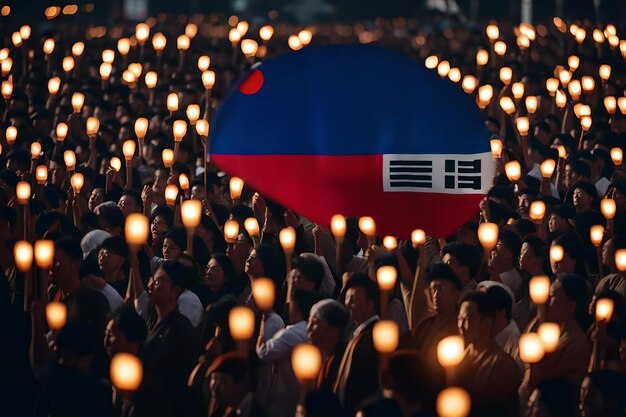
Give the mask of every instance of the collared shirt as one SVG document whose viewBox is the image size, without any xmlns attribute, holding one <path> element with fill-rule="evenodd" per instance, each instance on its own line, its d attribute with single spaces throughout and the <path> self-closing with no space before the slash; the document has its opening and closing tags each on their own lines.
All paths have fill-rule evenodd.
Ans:
<svg viewBox="0 0 626 417">
<path fill-rule="evenodd" d="M 353 332 L 351 338 L 352 339 L 356 338 L 368 325 L 376 321 L 380 320 L 379 316 L 378 315 L 374 315 L 356 327 L 356 328 Z"/>
</svg>

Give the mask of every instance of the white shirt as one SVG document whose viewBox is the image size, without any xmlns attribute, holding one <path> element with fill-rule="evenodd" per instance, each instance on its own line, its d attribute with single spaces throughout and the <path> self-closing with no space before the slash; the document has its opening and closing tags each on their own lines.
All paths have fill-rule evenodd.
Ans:
<svg viewBox="0 0 626 417">
<path fill-rule="evenodd" d="M 520 331 L 515 321 L 511 320 L 507 326 L 503 329 L 495 336 L 495 340 L 499 347 L 512 357 L 517 363 L 522 370 L 524 366 L 519 356 L 519 348 L 518 350 L 520 335 Z"/>
<path fill-rule="evenodd" d="M 123 300 L 119 293 L 109 284 L 107 283 L 104 287 L 97 290 L 105 296 L 109 304 L 111 312 L 115 312 L 123 303 Z"/>
<path fill-rule="evenodd" d="M 516 299 L 520 298 L 519 297 L 519 292 L 522 285 L 522 278 L 520 274 L 516 268 L 512 268 L 511 270 L 504 272 L 500 274 L 500 278 L 501 282 L 509 288 L 514 294 Z"/>
<path fill-rule="evenodd" d="M 189 290 L 185 290 L 178 298 L 178 308 L 181 313 L 188 318 L 193 326 L 196 327 L 202 322 L 203 318 L 204 310 L 201 302 L 199 298 L 196 294 Z"/>
<path fill-rule="evenodd" d="M 287 357 L 290 359 L 290 355 L 293 348 L 300 343 L 304 343 L 308 341 L 307 332 L 306 333 L 307 322 L 303 320 L 278 331 L 268 340 L 264 344 L 257 348 L 257 354 L 260 359 L 265 362 L 274 362 Z"/>
</svg>

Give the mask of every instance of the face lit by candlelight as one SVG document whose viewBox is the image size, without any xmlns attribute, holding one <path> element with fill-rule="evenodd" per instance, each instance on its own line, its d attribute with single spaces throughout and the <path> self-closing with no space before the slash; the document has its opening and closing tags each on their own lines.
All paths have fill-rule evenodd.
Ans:
<svg viewBox="0 0 626 417">
<path fill-rule="evenodd" d="M 585 211 L 590 209 L 592 202 L 592 197 L 585 191 L 581 188 L 575 188 L 573 195 L 573 203 L 577 213 Z"/>
<path fill-rule="evenodd" d="M 163 254 L 163 258 L 166 260 L 173 260 L 183 252 L 182 248 L 179 247 L 174 240 L 167 236 L 164 240 L 162 248 Z"/>
<path fill-rule="evenodd" d="M 464 339 L 466 345 L 476 342 L 490 334 L 493 321 L 482 317 L 479 312 L 477 304 L 473 302 L 464 301 L 460 307 L 457 320 L 457 324 L 459 332 Z"/>
<path fill-rule="evenodd" d="M 222 267 L 216 259 L 211 259 L 207 265 L 205 275 L 205 279 L 209 287 L 213 291 L 217 291 L 222 288 L 226 281 L 224 271 Z"/>
<path fill-rule="evenodd" d="M 570 319 L 574 315 L 576 308 L 576 302 L 569 299 L 560 281 L 556 280 L 551 284 L 549 306 L 547 316 L 548 320 L 557 323 L 563 323 Z"/>
<path fill-rule="evenodd" d="M 615 263 L 615 253 L 616 249 L 613 238 L 611 238 L 603 245 L 601 254 L 602 260 L 602 264 L 607 267 L 613 272 L 617 270 Z"/>
<path fill-rule="evenodd" d="M 554 274 L 563 273 L 575 273 L 576 263 L 576 259 L 571 256 L 567 251 L 563 251 L 563 259 L 557 262 L 551 260 L 551 269 Z"/>
<path fill-rule="evenodd" d="M 361 287 L 353 287 L 346 290 L 345 300 L 345 304 L 351 314 L 352 321 L 358 325 L 364 322 L 376 313 L 374 302 L 367 297 L 365 289 Z"/>
<path fill-rule="evenodd" d="M 168 229 L 170 225 L 168 224 L 166 219 L 163 216 L 157 215 L 153 220 L 151 224 L 151 231 L 152 237 L 153 239 L 157 239 L 159 235 L 163 233 Z"/>
<path fill-rule="evenodd" d="M 104 202 L 104 190 L 101 188 L 94 188 L 91 193 L 88 202 L 88 208 L 92 211 L 94 211 L 96 207 L 100 204 Z"/>
<path fill-rule="evenodd" d="M 252 278 L 256 278 L 264 276 L 265 270 L 262 261 L 258 257 L 256 250 L 252 250 L 249 255 L 246 261 L 245 266 L 245 273 Z"/>
<path fill-rule="evenodd" d="M 167 179 L 169 175 L 168 171 L 165 169 L 156 169 L 154 177 L 154 182 L 152 187 L 154 194 L 159 196 L 164 195 L 167 184 Z"/>
<path fill-rule="evenodd" d="M 101 248 L 99 252 L 98 257 L 98 263 L 100 270 L 106 274 L 120 270 L 125 262 L 125 258 L 121 256 L 116 254 L 110 250 L 105 248 Z"/>
<path fill-rule="evenodd" d="M 150 279 L 147 287 L 149 299 L 157 306 L 168 304 L 173 304 L 178 298 L 182 290 L 178 286 L 174 285 L 172 281 L 163 268 L 158 268 L 154 275 Z"/>
<path fill-rule="evenodd" d="M 450 281 L 443 279 L 436 279 L 436 278 L 431 281 L 429 286 L 434 308 L 439 313 L 444 313 L 450 311 L 456 307 L 457 302 L 459 295 L 459 291 Z"/>
<path fill-rule="evenodd" d="M 118 206 L 122 212 L 125 218 L 132 213 L 137 213 L 141 211 L 141 209 L 134 198 L 129 195 L 123 195 L 118 202 Z"/>
</svg>

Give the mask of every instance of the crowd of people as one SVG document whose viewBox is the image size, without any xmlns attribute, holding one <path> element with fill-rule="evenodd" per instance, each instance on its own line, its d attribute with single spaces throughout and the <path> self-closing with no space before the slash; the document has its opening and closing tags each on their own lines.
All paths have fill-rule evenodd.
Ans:
<svg viewBox="0 0 626 417">
<path fill-rule="evenodd" d="M 95 27 L 83 23 L 5 28 L 1 57 L 3 108 L 0 143 L 0 416 L 207 416 L 213 417 L 466 416 L 547 416 L 623 417 L 626 412 L 626 180 L 622 163 L 626 134 L 626 47 L 624 27 L 560 20 L 515 26 L 505 22 L 475 25 L 449 15 L 433 14 L 421 18 L 301 27 L 276 22 L 260 25 L 218 16 L 159 16 L 137 26 L 123 21 Z M 485 117 L 497 170 L 493 185 L 472 220 L 451 236 L 430 237 L 409 230 L 400 239 L 369 236 L 356 218 L 346 218 L 343 232 L 316 224 L 244 186 L 241 196 L 206 153 L 211 118 L 232 85 L 257 61 L 312 45 L 330 43 L 373 43 L 405 52 L 474 96 Z M 121 384 L 112 363 L 121 358 L 139 358 L 141 380 L 133 387 Z M 149 219 L 149 235 L 143 246 L 132 240 L 126 219 L 138 213 Z M 186 200 L 200 200 L 203 210 L 198 226 L 185 227 L 181 205 Z M 45 263 L 41 242 L 52 242 L 53 260 Z M 295 232 L 294 246 L 281 241 L 282 230 Z M 241 324 L 252 313 L 250 334 L 242 336 Z M 310 347 L 301 364 L 293 358 L 300 347 Z M 271 291 L 262 298 L 261 283 Z M 314 369 L 308 377 L 299 366 Z M 187 131 L 175 132 L 182 120 Z"/>
</svg>

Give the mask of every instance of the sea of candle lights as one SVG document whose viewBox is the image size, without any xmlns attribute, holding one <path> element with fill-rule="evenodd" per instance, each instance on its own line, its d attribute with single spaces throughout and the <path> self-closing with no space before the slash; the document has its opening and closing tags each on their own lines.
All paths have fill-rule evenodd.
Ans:
<svg viewBox="0 0 626 417">
<path fill-rule="evenodd" d="M 206 157 L 212 116 L 229 86 L 219 60 L 228 59 L 238 76 L 244 73 L 255 63 L 279 54 L 333 41 L 371 43 L 378 39 L 385 46 L 391 28 L 410 24 L 394 22 L 369 30 L 360 25 L 351 26 L 345 36 L 338 25 L 317 25 L 303 28 L 290 25 L 254 24 L 232 17 L 228 22 L 198 18 L 170 28 L 152 18 L 127 30 L 105 30 L 106 49 L 92 39 L 75 39 L 68 45 L 57 37 L 41 37 L 26 24 L 11 35 L 11 44 L 0 51 L 0 65 L 3 79 L 0 89 L 8 110 L 13 109 L 17 89 L 24 89 L 26 68 L 41 57 L 47 88 L 47 111 L 62 105 L 70 109 L 50 127 L 55 149 L 66 169 L 65 185 L 76 201 L 88 200 L 92 181 L 81 169 L 90 164 L 83 152 L 101 141 L 111 127 L 94 110 L 92 93 L 74 88 L 75 79 L 84 74 L 86 57 L 96 60 L 94 74 L 102 91 L 113 85 L 145 96 L 151 107 L 170 115 L 167 145 L 160 147 L 155 160 L 164 166 L 175 179 L 162 188 L 164 202 L 175 211 L 187 233 L 187 252 L 193 253 L 193 238 L 205 212 L 202 200 L 192 198 L 193 177 L 174 168 L 191 148 L 200 156 L 197 169 L 217 171 Z M 522 153 L 526 153 L 541 114 L 552 112 L 562 118 L 564 128 L 579 143 L 573 148 L 550 142 L 551 154 L 534 162 L 543 185 L 562 191 L 567 156 L 584 149 L 583 139 L 605 123 L 618 135 L 626 132 L 626 91 L 621 90 L 626 59 L 626 40 L 620 39 L 614 24 L 600 27 L 555 18 L 552 22 L 534 25 L 523 23 L 511 29 L 494 22 L 486 25 L 482 40 L 471 47 L 471 64 L 450 50 L 425 41 L 431 36 L 414 24 L 410 54 L 428 69 L 455 84 L 474 100 L 485 116 L 498 121 L 500 128 L 490 130 L 489 145 L 499 177 L 523 191 L 530 166 Z M 24 235 L 13 246 L 15 268 L 27 275 L 35 266 L 43 271 L 51 269 L 55 247 L 51 240 L 32 238 L 33 225 L 28 225 L 28 205 L 52 179 L 52 157 L 42 141 L 32 139 L 27 148 L 31 161 L 30 175 L 24 175 L 15 185 L 16 202 L 23 208 Z M 519 358 L 527 364 L 538 364 L 558 349 L 563 329 L 556 323 L 547 321 L 552 278 L 541 274 L 528 279 L 528 297 L 537 307 L 539 323 L 535 329 L 520 335 Z M 126 133 L 115 140 L 105 166 L 115 172 L 115 184 L 132 190 L 133 170 L 147 161 L 144 153 L 154 136 L 151 118 L 125 116 Z M 436 408 L 439 415 L 466 416 L 472 400 L 465 390 L 455 386 L 455 370 L 464 359 L 465 347 L 462 336 L 448 336 L 437 345 L 437 359 L 446 372 L 448 387 L 437 396 Z M 373 346 L 385 361 L 400 345 L 400 328 L 388 315 L 390 297 L 401 279 L 395 266 L 370 264 L 370 276 L 381 288 L 381 318 L 372 329 Z M 357 221 L 359 230 L 367 241 L 367 249 L 377 245 L 392 254 L 410 244 L 423 255 L 429 226 L 407 227 L 406 236 L 377 237 L 376 218 L 363 214 Z M 600 266 L 602 245 L 615 234 L 615 219 L 625 204 L 608 193 L 596 203 L 606 223 L 591 225 L 584 238 L 594 247 Z M 134 355 L 118 354 L 110 361 L 111 382 L 120 391 L 135 391 L 142 385 L 142 362 Z M 291 355 L 292 370 L 304 386 L 317 378 L 323 359 L 319 348 L 306 342 L 295 347 Z M 256 311 L 243 305 L 231 309 L 227 322 L 240 354 L 245 355 L 256 326 Z M 266 230 L 261 218 L 250 217 L 241 222 L 234 218 L 224 222 L 220 231 L 232 252 L 241 233 L 247 233 L 257 246 Z M 124 237 L 135 253 L 150 241 L 150 219 L 142 213 L 132 213 L 125 220 Z M 483 250 L 484 264 L 496 247 L 505 222 L 495 222 L 483 214 L 475 232 Z M 272 279 L 263 277 L 252 280 L 250 287 L 256 309 L 268 313 L 276 304 L 277 287 Z M 550 63 L 544 78 L 534 82 L 525 77 L 553 36 L 561 46 L 559 59 Z M 338 213 L 326 222 L 336 245 L 336 273 L 343 271 L 343 245 L 347 232 L 347 218 Z M 541 238 L 552 213 L 551 203 L 538 199 L 531 202 L 523 216 L 532 220 Z M 275 230 L 289 272 L 299 236 L 293 225 Z M 0 148 L 0 157 L 23 143 L 29 131 L 12 122 L 7 125 Z M 49 301 L 45 310 L 48 328 L 56 333 L 67 324 L 68 311 L 63 303 Z M 249 205 L 244 179 L 232 176 L 228 181 L 229 206 Z M 595 319 L 598 324 L 611 321 L 616 306 L 610 298 L 599 298 L 595 305 Z M 623 174 L 623 142 L 604 146 L 617 175 Z M 562 266 L 569 255 L 566 247 L 553 243 L 548 250 L 550 264 Z M 201 94 L 189 100 L 175 76 L 187 72 Z M 207 46 L 206 40 L 215 36 L 227 48 L 224 56 L 217 56 Z M 626 248 L 615 249 L 614 264 L 618 272 L 626 271 Z M 35 278 L 31 273 L 25 303 L 39 298 L 34 290 Z M 75 146 L 84 135 L 88 145 Z"/>
</svg>

